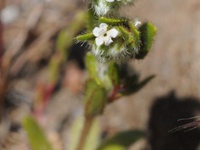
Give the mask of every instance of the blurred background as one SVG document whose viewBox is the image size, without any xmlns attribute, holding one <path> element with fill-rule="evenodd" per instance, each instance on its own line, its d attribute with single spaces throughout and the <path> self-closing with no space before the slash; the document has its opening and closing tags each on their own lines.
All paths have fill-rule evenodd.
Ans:
<svg viewBox="0 0 200 150">
<path fill-rule="evenodd" d="M 87 7 L 87 1 L 81 0 L 5 0 L 1 5 L 1 23 L 2 23 L 0 43 L 4 52 L 0 50 L 1 76 L 0 83 L 3 90 L 0 94 L 1 97 L 5 97 L 1 102 L 1 114 L 3 120 L 0 126 L 0 142 L 2 150 L 13 149 L 18 150 L 29 150 L 28 142 L 25 134 L 20 125 L 21 119 L 32 111 L 35 115 L 51 141 L 58 150 L 67 149 L 67 143 L 70 138 L 70 125 L 76 117 L 82 115 L 83 110 L 82 105 L 82 94 L 85 74 L 83 57 L 86 49 L 83 45 L 73 45 L 75 35 L 81 32 L 84 28 L 84 20 L 80 19 Z M 148 136 L 135 144 L 129 149 L 134 150 L 194 150 L 199 149 L 200 139 L 200 134 L 199 129 L 192 130 L 188 132 L 176 133 L 170 133 L 167 131 L 187 122 L 177 122 L 178 119 L 198 116 L 200 111 L 200 85 L 200 63 L 199 59 L 200 55 L 200 0 L 194 0 L 187 1 L 177 0 L 136 0 L 134 6 L 123 8 L 120 10 L 123 15 L 133 19 L 137 18 L 142 22 L 148 21 L 154 24 L 157 28 L 157 34 L 152 48 L 148 56 L 143 60 L 132 60 L 131 64 L 140 73 L 142 78 L 152 74 L 157 76 L 148 85 L 139 92 L 134 95 L 127 97 L 109 105 L 100 119 L 102 123 L 102 129 L 107 135 L 112 135 L 119 131 L 131 129 L 138 129 L 145 130 Z"/>
</svg>

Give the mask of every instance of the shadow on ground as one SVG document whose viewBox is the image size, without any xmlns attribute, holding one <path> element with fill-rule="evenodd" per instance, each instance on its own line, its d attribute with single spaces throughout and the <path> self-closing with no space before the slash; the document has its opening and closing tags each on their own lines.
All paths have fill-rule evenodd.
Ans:
<svg viewBox="0 0 200 150">
<path fill-rule="evenodd" d="M 149 142 L 151 146 L 152 150 L 196 150 L 198 146 L 200 143 L 200 131 L 198 128 L 190 131 L 187 129 L 182 130 L 172 133 L 168 132 L 170 130 L 181 125 L 194 121 L 195 120 L 188 120 L 176 121 L 179 119 L 183 118 L 187 118 L 196 116 L 199 111 L 200 113 L 200 104 L 196 98 L 192 97 L 178 98 L 175 94 L 175 92 L 172 92 L 167 95 L 162 97 L 157 98 L 150 111 L 149 126 Z"/>
</svg>

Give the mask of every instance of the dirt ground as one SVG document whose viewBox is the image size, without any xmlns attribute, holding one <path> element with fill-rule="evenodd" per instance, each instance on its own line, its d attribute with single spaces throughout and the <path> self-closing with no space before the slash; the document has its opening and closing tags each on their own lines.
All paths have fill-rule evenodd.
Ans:
<svg viewBox="0 0 200 150">
<path fill-rule="evenodd" d="M 121 13 L 133 19 L 137 17 L 142 22 L 149 21 L 157 27 L 157 34 L 152 48 L 148 56 L 143 60 L 132 60 L 132 64 L 138 72 L 140 72 L 142 78 L 152 74 L 156 75 L 156 78 L 151 81 L 144 89 L 134 95 L 122 99 L 108 106 L 101 118 L 103 128 L 106 128 L 111 135 L 118 131 L 130 129 L 141 129 L 147 131 L 149 136 L 144 140 L 139 141 L 130 150 L 140 150 L 144 149 L 151 150 L 194 150 L 199 149 L 200 138 L 200 134 L 198 129 L 193 130 L 189 133 L 179 134 L 169 134 L 168 131 L 178 125 L 182 124 L 182 122 L 177 123 L 177 119 L 197 116 L 200 111 L 200 67 L 200 61 L 198 56 L 200 56 L 200 30 L 199 26 L 200 22 L 200 0 L 190 0 L 186 1 L 180 0 L 136 0 L 134 6 L 127 8 L 121 10 Z M 47 132 L 59 127 L 60 121 L 66 119 L 71 120 L 76 116 L 82 113 L 81 97 L 82 98 L 80 87 L 72 86 L 83 82 L 79 80 L 82 76 L 83 72 L 76 68 L 73 63 L 68 63 L 68 69 L 70 70 L 66 75 L 66 81 L 62 89 L 51 98 L 51 101 L 46 111 L 47 115 L 43 122 L 44 127 L 48 124 Z M 43 18 L 36 30 L 38 33 L 43 32 L 45 28 L 52 29 L 60 27 L 60 20 L 67 24 L 77 11 L 85 8 L 85 1 L 61 0 L 51 0 L 45 7 L 43 14 Z M 20 8 L 20 14 L 14 22 L 15 23 L 6 24 L 4 38 L 6 47 L 9 47 L 10 43 L 23 28 L 24 23 L 30 13 L 31 9 L 41 4 L 37 1 L 19 0 L 10 0 L 6 1 L 7 5 L 11 4 Z M 45 71 L 40 69 L 39 73 L 30 80 L 30 76 L 25 79 L 20 79 L 18 84 L 24 89 L 33 97 L 33 83 L 28 83 L 45 78 Z M 23 150 L 27 149 L 27 143 L 23 144 L 17 144 L 14 142 L 16 146 L 7 149 Z M 64 131 L 68 132 L 68 123 L 71 121 L 67 121 Z M 23 140 L 24 133 L 21 130 L 20 134 Z M 55 143 L 59 146 L 63 141 Z M 20 113 L 15 113 L 20 119 Z M 73 92 L 69 92 L 71 87 Z M 75 73 L 78 76 L 73 76 Z M 75 78 L 68 78 L 72 76 Z M 35 58 L 37 61 L 38 56 Z M 72 84 L 70 81 L 74 81 Z"/>
</svg>

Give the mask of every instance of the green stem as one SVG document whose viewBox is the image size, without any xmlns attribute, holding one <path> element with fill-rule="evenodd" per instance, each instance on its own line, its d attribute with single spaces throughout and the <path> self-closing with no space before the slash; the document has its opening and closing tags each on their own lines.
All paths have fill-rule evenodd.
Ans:
<svg viewBox="0 0 200 150">
<path fill-rule="evenodd" d="M 84 125 L 80 136 L 78 144 L 76 150 L 83 150 L 87 139 L 87 137 L 89 134 L 92 124 L 92 123 L 94 119 L 92 118 L 85 118 Z"/>
</svg>

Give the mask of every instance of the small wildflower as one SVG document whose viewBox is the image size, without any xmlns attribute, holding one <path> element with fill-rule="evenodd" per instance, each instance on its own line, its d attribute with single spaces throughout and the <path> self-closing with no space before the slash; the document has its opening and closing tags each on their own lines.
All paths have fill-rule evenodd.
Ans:
<svg viewBox="0 0 200 150">
<path fill-rule="evenodd" d="M 95 41 L 97 46 L 102 46 L 100 45 L 105 44 L 106 46 L 110 45 L 113 41 L 112 38 L 116 38 L 119 33 L 117 29 L 113 28 L 109 30 L 107 30 L 108 25 L 104 23 L 101 23 L 99 27 L 95 27 L 93 30 L 93 33 L 96 38 Z"/>
</svg>

